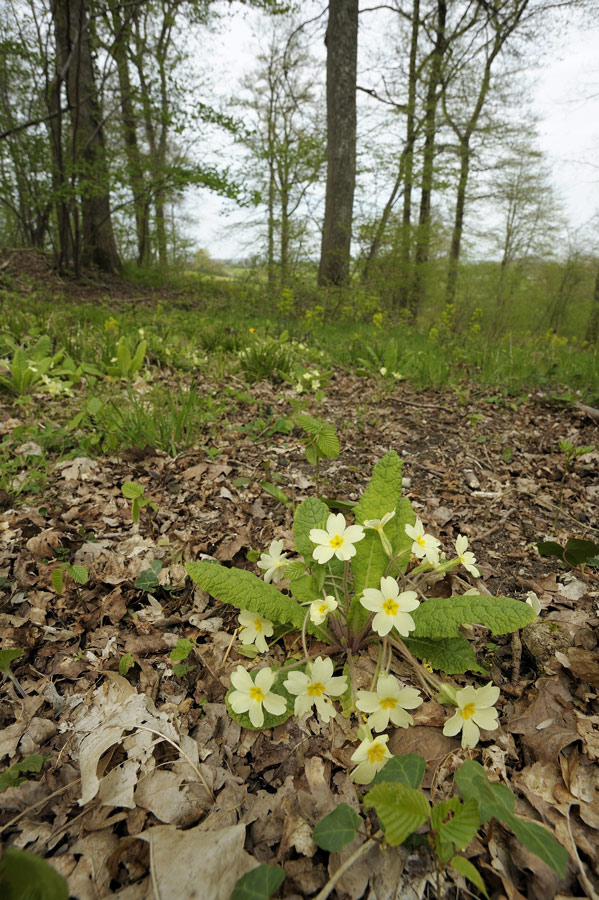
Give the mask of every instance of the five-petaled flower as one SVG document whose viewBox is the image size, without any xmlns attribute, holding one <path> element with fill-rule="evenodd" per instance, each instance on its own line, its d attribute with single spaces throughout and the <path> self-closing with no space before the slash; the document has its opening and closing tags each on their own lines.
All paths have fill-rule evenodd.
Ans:
<svg viewBox="0 0 599 900">
<path fill-rule="evenodd" d="M 431 535 L 424 532 L 424 528 L 421 520 L 417 517 L 414 526 L 407 524 L 405 526 L 405 532 L 413 541 L 411 551 L 417 558 L 421 559 L 425 557 L 432 566 L 436 566 L 439 562 L 439 551 L 440 541 Z"/>
<path fill-rule="evenodd" d="M 258 671 L 254 681 L 251 676 L 242 666 L 238 666 L 235 672 L 231 676 L 231 682 L 235 690 L 230 693 L 228 697 L 229 704 L 235 713 L 240 714 L 248 712 L 251 724 L 256 728 L 261 728 L 264 723 L 264 717 L 263 706 L 270 713 L 276 716 L 283 715 L 287 708 L 284 698 L 270 691 L 276 677 L 269 666 Z"/>
<path fill-rule="evenodd" d="M 381 770 L 391 755 L 387 747 L 389 735 L 380 735 L 373 739 L 368 737 L 364 738 L 358 748 L 351 757 L 352 762 L 357 763 L 356 767 L 350 774 L 350 779 L 359 784 L 369 784 L 377 773 Z"/>
<path fill-rule="evenodd" d="M 345 693 L 347 689 L 347 676 L 341 676 L 333 677 L 333 661 L 329 658 L 317 657 L 313 662 L 307 664 L 307 672 L 291 671 L 284 684 L 285 688 L 295 696 L 294 712 L 295 716 L 300 717 L 306 714 L 314 704 L 320 719 L 326 723 L 337 714 L 329 698 L 330 696 L 337 697 Z"/>
<path fill-rule="evenodd" d="M 268 648 L 266 642 L 265 638 L 273 635 L 273 622 L 257 613 L 246 610 L 241 610 L 238 619 L 239 623 L 242 627 L 239 636 L 242 643 L 246 645 L 254 643 L 260 652 L 266 652 Z"/>
<path fill-rule="evenodd" d="M 286 558 L 286 554 L 282 552 L 283 542 L 276 540 L 271 543 L 268 553 L 262 553 L 257 564 L 259 568 L 265 571 L 264 577 L 264 581 L 268 583 L 272 582 L 276 584 L 283 578 L 285 568 L 287 564 Z"/>
<path fill-rule="evenodd" d="M 347 526 L 344 516 L 340 514 L 329 514 L 326 525 L 326 529 L 311 529 L 309 533 L 309 539 L 317 545 L 313 552 L 314 559 L 319 563 L 324 564 L 334 556 L 345 562 L 355 555 L 356 551 L 354 544 L 364 538 L 364 531 L 362 526 L 356 525 Z"/>
<path fill-rule="evenodd" d="M 456 699 L 457 709 L 455 713 L 444 725 L 443 734 L 447 736 L 454 736 L 462 729 L 462 739 L 461 744 L 463 748 L 473 748 L 478 742 L 480 735 L 480 728 L 487 730 L 494 730 L 498 728 L 498 712 L 493 708 L 499 696 L 500 690 L 490 682 L 484 687 L 477 689 L 469 685 L 463 689 L 456 691 Z"/>
<path fill-rule="evenodd" d="M 415 622 L 409 613 L 417 608 L 419 604 L 417 593 L 413 591 L 405 591 L 399 594 L 399 588 L 397 583 L 391 576 L 381 578 L 380 589 L 366 588 L 359 602 L 368 610 L 376 613 L 372 623 L 373 630 L 381 636 L 386 636 L 394 626 L 401 636 L 406 636 L 415 629 Z"/>
<path fill-rule="evenodd" d="M 325 598 L 312 601 L 309 611 L 309 617 L 313 624 L 318 625 L 322 624 L 330 613 L 338 607 L 338 603 L 333 596 L 326 596 Z"/>
<path fill-rule="evenodd" d="M 468 538 L 464 535 L 459 534 L 455 542 L 455 547 L 458 558 L 460 562 L 469 573 L 476 577 L 480 577 L 480 572 L 476 566 L 474 565 L 476 561 L 474 554 L 470 551 L 467 550 L 468 544 Z"/>
<path fill-rule="evenodd" d="M 421 705 L 423 701 L 416 689 L 408 687 L 403 687 L 393 675 L 381 675 L 377 680 L 376 692 L 358 690 L 356 706 L 360 711 L 370 714 L 366 722 L 367 726 L 377 732 L 385 731 L 390 721 L 398 727 L 406 728 L 414 723 L 413 717 L 404 710 L 414 709 Z"/>
</svg>

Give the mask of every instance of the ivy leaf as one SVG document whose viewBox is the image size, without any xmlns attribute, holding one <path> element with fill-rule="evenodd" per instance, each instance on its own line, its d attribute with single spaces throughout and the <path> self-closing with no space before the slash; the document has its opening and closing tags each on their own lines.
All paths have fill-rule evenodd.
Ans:
<svg viewBox="0 0 599 900">
<path fill-rule="evenodd" d="M 402 638 L 409 651 L 420 660 L 426 660 L 435 670 L 451 674 L 470 672 L 478 672 L 486 674 L 487 670 L 479 664 L 471 644 L 464 635 L 460 634 L 456 637 L 436 640 L 431 638 Z"/>
<path fill-rule="evenodd" d="M 3 649 L 0 649 L 0 672 L 8 672 L 13 661 L 23 655 L 23 650 L 19 648 L 7 648 Z"/>
<path fill-rule="evenodd" d="M 493 634 L 506 634 L 524 627 L 534 620 L 536 616 L 531 607 L 524 602 L 505 597 L 493 597 L 478 595 L 443 598 L 433 598 L 420 604 L 411 614 L 417 627 L 412 635 L 419 638 L 424 637 L 437 639 L 456 637 L 459 633 L 459 626 L 466 624 L 482 624 L 489 628 Z"/>
<path fill-rule="evenodd" d="M 226 567 L 207 562 L 198 561 L 186 563 L 186 569 L 192 580 L 203 589 L 222 602 L 231 604 L 239 609 L 245 609 L 259 613 L 270 620 L 283 624 L 293 625 L 300 632 L 302 628 L 306 612 L 295 601 L 283 594 L 272 585 L 267 584 L 255 575 L 245 570 Z M 306 625 L 306 630 L 312 634 L 319 634 L 309 620 Z"/>
<path fill-rule="evenodd" d="M 297 508 L 294 516 L 293 529 L 295 540 L 295 546 L 298 553 L 302 555 L 307 563 L 313 563 L 312 553 L 315 545 L 309 540 L 309 533 L 311 529 L 316 528 L 324 529 L 329 515 L 329 510 L 325 503 L 317 498 L 311 497 L 303 501 Z"/>
<path fill-rule="evenodd" d="M 353 840 L 357 831 L 363 820 L 352 807 L 345 803 L 340 803 L 336 808 L 319 822 L 312 833 L 313 840 L 320 848 L 332 852 L 337 852 Z"/>
<path fill-rule="evenodd" d="M 35 898 L 35 900 L 69 900 L 69 891 L 65 879 L 51 866 L 43 859 L 29 852 L 11 847 L 7 847 L 0 862 L 0 879 L 3 900 L 26 900 L 26 898 Z"/>
<path fill-rule="evenodd" d="M 473 864 L 469 860 L 462 856 L 456 855 L 450 860 L 449 865 L 470 881 L 488 898 L 489 896 L 482 878 L 480 874 Z"/>
<path fill-rule="evenodd" d="M 399 783 L 384 783 L 377 785 L 368 792 L 363 801 L 365 808 L 374 807 L 380 822 L 385 832 L 385 837 L 390 846 L 396 846 L 404 842 L 408 836 L 430 817 L 430 807 L 427 799 L 420 791 Z"/>
<path fill-rule="evenodd" d="M 231 900 L 269 900 L 282 884 L 285 878 L 285 871 L 280 867 L 261 864 L 245 874 L 238 880 L 231 895 Z"/>
<path fill-rule="evenodd" d="M 404 755 L 396 755 L 389 759 L 383 768 L 374 777 L 372 784 L 374 786 L 380 783 L 400 783 L 415 789 L 419 787 L 423 779 L 426 768 L 426 762 L 424 758 L 418 754 L 408 754 Z"/>
</svg>

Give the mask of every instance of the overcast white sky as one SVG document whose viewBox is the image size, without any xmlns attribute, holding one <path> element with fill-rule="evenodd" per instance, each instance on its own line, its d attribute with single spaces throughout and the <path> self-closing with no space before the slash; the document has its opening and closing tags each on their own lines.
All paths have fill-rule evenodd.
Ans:
<svg viewBox="0 0 599 900">
<path fill-rule="evenodd" d="M 589 222 L 599 210 L 599 28 L 583 29 L 573 27 L 566 32 L 544 66 L 530 75 L 530 91 L 534 98 L 533 107 L 540 117 L 539 127 L 540 145 L 551 164 L 554 183 L 564 203 L 572 228 L 578 228 Z M 186 204 L 186 210 L 195 221 L 190 230 L 198 245 L 208 250 L 216 258 L 243 258 L 249 253 L 243 235 L 234 224 L 244 221 L 247 213 L 234 210 L 232 204 L 204 191 Z M 214 60 L 213 73 L 216 83 L 232 92 L 236 81 L 254 67 L 257 48 L 251 25 L 256 13 L 246 11 L 228 18 L 221 34 L 210 36 L 210 57 Z M 215 41 L 219 49 L 214 52 Z"/>
</svg>

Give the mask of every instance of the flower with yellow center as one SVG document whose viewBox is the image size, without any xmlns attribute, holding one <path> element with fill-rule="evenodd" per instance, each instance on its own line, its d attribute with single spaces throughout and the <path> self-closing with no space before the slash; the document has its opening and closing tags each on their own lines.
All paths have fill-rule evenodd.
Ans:
<svg viewBox="0 0 599 900">
<path fill-rule="evenodd" d="M 282 552 L 283 545 L 282 541 L 274 540 L 271 544 L 268 553 L 262 553 L 257 564 L 259 568 L 265 572 L 264 577 L 264 581 L 268 583 L 272 582 L 276 585 L 284 576 L 285 567 L 288 563 L 285 553 Z"/>
<path fill-rule="evenodd" d="M 325 564 L 334 556 L 343 561 L 348 560 L 355 555 L 356 551 L 354 544 L 363 539 L 365 535 L 363 527 L 359 525 L 347 526 L 344 516 L 340 514 L 330 514 L 327 520 L 326 529 L 310 529 L 309 538 L 312 543 L 317 544 L 313 552 L 313 557 L 318 563 Z"/>
<path fill-rule="evenodd" d="M 338 607 L 338 603 L 333 596 L 327 596 L 323 599 L 319 599 L 314 601 L 310 604 L 309 615 L 313 624 L 318 625 L 322 624 L 330 613 Z"/>
<path fill-rule="evenodd" d="M 284 698 L 270 691 L 275 679 L 270 667 L 266 667 L 258 671 L 254 681 L 248 672 L 242 666 L 238 666 L 236 670 L 231 676 L 231 683 L 235 689 L 228 696 L 229 705 L 235 713 L 240 714 L 248 712 L 251 724 L 256 728 L 261 728 L 264 723 L 264 717 L 263 706 L 270 713 L 276 716 L 283 715 L 287 708 Z"/>
<path fill-rule="evenodd" d="M 413 541 L 411 549 L 412 554 L 421 559 L 426 558 L 429 563 L 434 566 L 439 563 L 439 551 L 440 541 L 431 535 L 424 532 L 424 528 L 420 519 L 416 518 L 414 526 L 407 524 L 405 526 L 405 532 Z"/>
<path fill-rule="evenodd" d="M 391 755 L 386 745 L 389 739 L 389 735 L 380 735 L 373 739 L 369 737 L 364 738 L 358 748 L 351 757 L 352 762 L 358 763 L 356 767 L 350 774 L 350 779 L 359 784 L 369 784 L 377 773 L 381 770 Z"/>
<path fill-rule="evenodd" d="M 463 535 L 458 535 L 455 544 L 456 553 L 460 562 L 469 573 L 476 577 L 480 577 L 480 572 L 474 564 L 476 561 L 474 554 L 470 551 L 467 550 L 468 544 L 468 538 Z"/>
<path fill-rule="evenodd" d="M 476 689 L 470 685 L 463 689 L 456 691 L 456 701 L 457 709 L 455 713 L 444 725 L 443 734 L 447 736 L 454 736 L 462 729 L 462 739 L 461 744 L 463 748 L 473 748 L 478 742 L 480 735 L 480 728 L 487 730 L 494 730 L 498 728 L 498 713 L 494 706 L 499 696 L 500 690 L 490 682 L 483 687 Z"/>
<path fill-rule="evenodd" d="M 377 681 L 376 692 L 358 690 L 356 706 L 360 711 L 370 714 L 366 722 L 367 726 L 377 732 L 385 731 L 390 721 L 396 726 L 404 728 L 414 724 L 413 717 L 404 710 L 419 707 L 423 701 L 416 689 L 408 687 L 403 687 L 393 675 L 381 675 Z"/>
<path fill-rule="evenodd" d="M 268 648 L 265 638 L 273 635 L 273 623 L 258 613 L 245 610 L 241 610 L 238 619 L 239 623 L 242 627 L 239 635 L 241 642 L 245 645 L 255 644 L 256 648 L 261 652 L 266 652 Z"/>
<path fill-rule="evenodd" d="M 392 510 L 384 515 L 381 519 L 372 519 L 364 521 L 364 528 L 373 530 L 377 532 L 381 541 L 385 553 L 391 558 L 393 554 L 391 544 L 384 532 L 384 528 L 385 526 L 395 514 L 395 510 Z"/>
<path fill-rule="evenodd" d="M 306 673 L 298 671 L 292 671 L 284 683 L 286 689 L 295 696 L 294 713 L 297 718 L 301 717 L 310 711 L 314 704 L 320 719 L 326 723 L 337 714 L 329 698 L 341 696 L 347 689 L 347 676 L 333 677 L 333 661 L 329 658 L 317 657 L 312 663 L 308 663 Z"/>
<path fill-rule="evenodd" d="M 407 591 L 400 593 L 397 583 L 391 576 L 381 578 L 380 589 L 366 588 L 360 600 L 361 605 L 368 610 L 376 613 L 372 623 L 373 630 L 381 636 L 385 636 L 395 627 L 401 636 L 407 637 L 416 627 L 413 619 L 409 612 L 415 610 L 419 604 L 417 593 L 413 591 Z"/>
</svg>

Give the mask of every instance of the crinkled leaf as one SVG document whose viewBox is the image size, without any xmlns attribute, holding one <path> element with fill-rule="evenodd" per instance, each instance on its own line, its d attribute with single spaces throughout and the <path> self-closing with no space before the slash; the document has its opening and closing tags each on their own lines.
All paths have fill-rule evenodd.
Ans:
<svg viewBox="0 0 599 900">
<path fill-rule="evenodd" d="M 35 773 L 40 772 L 44 763 L 47 758 L 38 754 L 33 754 L 14 764 L 0 773 L 0 793 L 10 787 L 17 786 L 27 779 L 26 774 L 22 773 Z"/>
<path fill-rule="evenodd" d="M 281 867 L 262 864 L 243 875 L 237 882 L 231 895 L 231 900 L 269 900 L 282 884 L 285 878 L 285 871 Z"/>
<path fill-rule="evenodd" d="M 414 656 L 429 663 L 433 669 L 450 674 L 464 673 L 468 671 L 486 673 L 486 669 L 478 663 L 472 644 L 461 634 L 456 637 L 450 638 L 444 638 L 436 640 L 431 638 L 402 638 L 406 646 Z"/>
<path fill-rule="evenodd" d="M 133 500 L 139 498 L 143 495 L 144 491 L 143 486 L 138 483 L 127 481 L 121 486 L 121 491 L 126 498 Z"/>
<path fill-rule="evenodd" d="M 323 425 L 323 420 L 310 416 L 304 413 L 302 413 L 295 416 L 295 422 L 300 427 L 308 434 L 314 436 L 318 435 Z"/>
<path fill-rule="evenodd" d="M 244 570 L 226 567 L 207 562 L 198 561 L 186 563 L 186 569 L 192 580 L 203 589 L 222 602 L 231 604 L 240 609 L 245 609 L 259 613 L 270 620 L 284 624 L 289 624 L 301 631 L 305 616 L 305 612 L 297 602 L 283 594 L 272 585 L 264 582 L 254 574 Z M 307 621 L 306 630 L 312 634 L 318 634 L 311 622 Z"/>
<path fill-rule="evenodd" d="M 457 797 L 452 797 L 447 801 L 440 803 L 433 811 L 431 818 L 433 827 L 438 833 L 441 841 L 453 844 L 459 849 L 466 847 L 473 839 L 480 826 L 480 819 L 478 803 L 473 797 L 462 804 Z M 435 822 L 435 812 L 438 818 Z"/>
<path fill-rule="evenodd" d="M 0 672 L 8 672 L 11 664 L 14 660 L 22 656 L 24 651 L 19 648 L 5 648 L 0 650 Z"/>
<path fill-rule="evenodd" d="M 340 450 L 339 441 L 336 432 L 335 426 L 327 423 L 325 423 L 317 436 L 317 447 L 320 454 L 326 458 L 335 458 L 339 456 Z"/>
<path fill-rule="evenodd" d="M 365 808 L 374 807 L 381 825 L 384 829 L 386 841 L 392 846 L 396 846 L 404 842 L 406 838 L 428 819 L 430 814 L 430 807 L 427 799 L 420 791 L 399 783 L 385 783 L 377 785 L 368 792 L 364 799 Z"/>
<path fill-rule="evenodd" d="M 309 533 L 311 529 L 316 528 L 324 529 L 330 512 L 327 506 L 319 498 L 310 497 L 303 501 L 297 508 L 294 516 L 293 529 L 295 540 L 295 546 L 298 553 L 302 555 L 308 564 L 314 564 L 312 553 L 315 545 L 309 540 Z"/>
<path fill-rule="evenodd" d="M 51 581 L 52 585 L 57 593 L 61 593 L 62 591 L 64 579 L 64 574 L 63 567 L 61 566 L 52 571 L 51 577 Z"/>
<path fill-rule="evenodd" d="M 67 883 L 59 873 L 43 859 L 29 852 L 11 847 L 7 847 L 0 862 L 0 883 L 2 900 L 68 900 L 69 894 Z"/>
<path fill-rule="evenodd" d="M 291 583 L 299 580 L 306 574 L 306 564 L 301 560 L 294 560 L 285 567 L 285 578 Z"/>
<path fill-rule="evenodd" d="M 426 762 L 424 758 L 418 754 L 406 754 L 404 755 L 396 755 L 389 759 L 381 771 L 376 774 L 372 782 L 373 787 L 380 783 L 400 783 L 416 789 L 420 786 L 426 770 Z"/>
<path fill-rule="evenodd" d="M 321 598 L 321 594 L 319 590 L 316 578 L 312 575 L 305 575 L 295 580 L 290 585 L 291 591 L 294 597 L 301 603 L 309 603 Z"/>
<path fill-rule="evenodd" d="M 480 874 L 473 864 L 469 860 L 462 856 L 456 855 L 450 860 L 449 865 L 470 881 L 488 898 L 488 894 L 483 880 Z"/>
<path fill-rule="evenodd" d="M 312 833 L 312 838 L 319 847 L 330 852 L 337 852 L 354 839 L 355 835 L 363 820 L 352 807 L 345 803 L 340 803 L 336 808 L 319 822 Z"/>
<path fill-rule="evenodd" d="M 89 576 L 88 570 L 83 566 L 78 564 L 74 564 L 69 567 L 69 573 L 72 578 L 76 583 L 81 584 L 86 584 L 88 580 Z"/>
<path fill-rule="evenodd" d="M 459 633 L 459 626 L 465 624 L 482 624 L 489 628 L 493 634 L 506 634 L 524 627 L 534 620 L 536 616 L 531 607 L 524 602 L 505 597 L 493 597 L 478 595 L 470 595 L 448 598 L 433 598 L 421 603 L 411 614 L 416 624 L 413 637 L 426 637 L 435 639 L 456 637 Z"/>
</svg>

